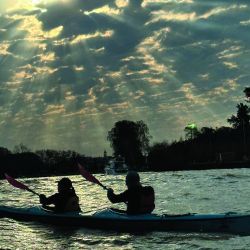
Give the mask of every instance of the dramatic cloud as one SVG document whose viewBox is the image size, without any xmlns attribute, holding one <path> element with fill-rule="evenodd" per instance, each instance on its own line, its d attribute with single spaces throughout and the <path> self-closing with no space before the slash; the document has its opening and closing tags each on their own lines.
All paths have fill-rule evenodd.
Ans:
<svg viewBox="0 0 250 250">
<path fill-rule="evenodd" d="M 226 125 L 226 120 L 234 111 L 235 104 L 244 99 L 242 89 L 249 84 L 250 77 L 248 68 L 250 55 L 249 16 L 250 7 L 248 1 L 222 0 L 218 1 L 198 0 L 2 0 L 0 4 L 0 114 L 1 144 L 10 148 L 21 142 L 35 149 L 43 148 L 72 149 L 88 154 L 97 155 L 110 148 L 105 137 L 116 121 L 124 119 L 143 120 L 148 124 L 154 141 L 169 140 L 178 138 L 183 135 L 183 130 L 187 123 L 196 122 L 199 127 Z"/>
</svg>

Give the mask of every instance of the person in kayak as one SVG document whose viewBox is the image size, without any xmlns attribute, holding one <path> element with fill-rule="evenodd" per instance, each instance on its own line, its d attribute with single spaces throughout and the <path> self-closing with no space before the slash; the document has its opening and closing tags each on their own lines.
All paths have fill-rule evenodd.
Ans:
<svg viewBox="0 0 250 250">
<path fill-rule="evenodd" d="M 128 189 L 122 193 L 115 195 L 113 189 L 108 189 L 107 196 L 109 200 L 113 203 L 117 203 L 124 202 L 127 204 L 127 214 L 133 215 L 134 214 L 141 214 L 150 213 L 154 210 L 155 206 L 154 200 L 155 201 L 154 189 L 150 186 L 143 187 L 140 182 L 140 177 L 138 173 L 134 171 L 129 171 L 126 177 L 126 184 Z"/>
<path fill-rule="evenodd" d="M 70 179 L 65 177 L 58 182 L 58 193 L 55 194 L 49 197 L 47 197 L 43 194 L 40 195 L 40 202 L 43 206 L 45 208 L 51 210 L 55 212 L 70 212 L 81 211 L 79 204 L 79 199 L 75 192 L 74 188 Z M 53 206 L 55 207 L 50 207 L 51 204 L 55 205 Z"/>
</svg>

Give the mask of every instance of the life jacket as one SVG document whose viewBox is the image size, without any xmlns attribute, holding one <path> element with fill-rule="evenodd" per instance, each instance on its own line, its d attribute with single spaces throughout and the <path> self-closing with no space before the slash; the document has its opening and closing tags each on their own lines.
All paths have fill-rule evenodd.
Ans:
<svg viewBox="0 0 250 250">
<path fill-rule="evenodd" d="M 69 198 L 66 203 L 64 207 L 64 212 L 71 212 L 80 211 L 79 200 L 78 196 L 73 196 Z"/>
<path fill-rule="evenodd" d="M 140 202 L 140 212 L 143 213 L 150 213 L 154 210 L 155 206 L 155 196 L 154 189 L 150 186 L 144 186 L 146 187 L 142 187 L 141 197 Z"/>
</svg>

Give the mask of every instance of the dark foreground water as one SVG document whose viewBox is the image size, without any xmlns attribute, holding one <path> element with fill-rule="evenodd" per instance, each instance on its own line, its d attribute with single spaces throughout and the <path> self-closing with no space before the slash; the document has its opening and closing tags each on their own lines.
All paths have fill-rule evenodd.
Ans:
<svg viewBox="0 0 250 250">
<path fill-rule="evenodd" d="M 144 234 L 132 234 L 126 233 L 106 232 L 97 230 L 77 229 L 71 229 L 42 225 L 37 223 L 19 222 L 8 219 L 0 219 L 0 249 L 121 249 L 230 249 L 250 249 L 250 237 L 242 237 L 235 235 L 219 234 L 177 233 L 155 232 Z M 149 184 L 155 187 L 157 213 L 170 213 L 174 214 L 191 212 L 202 213 L 216 213 L 232 211 L 235 212 L 250 212 L 250 170 L 246 169 L 235 169 L 233 170 L 218 170 L 196 171 L 173 172 L 163 173 L 145 173 L 140 175 L 144 184 Z M 106 192 L 100 188 L 85 181 L 79 176 L 72 176 L 71 178 L 74 182 L 75 189 L 81 200 L 81 204 L 83 211 L 91 211 L 110 206 L 106 196 Z M 38 205 L 38 201 L 37 197 L 27 192 L 12 188 L 6 181 L 0 181 L 0 205 L 8 205 L 25 207 L 31 205 Z M 56 191 L 56 182 L 60 177 L 24 179 L 21 180 L 39 193 L 50 194 Z M 97 175 L 100 180 L 106 185 L 112 187 L 117 192 L 121 191 L 125 188 L 124 181 L 124 176 L 111 176 Z"/>
</svg>

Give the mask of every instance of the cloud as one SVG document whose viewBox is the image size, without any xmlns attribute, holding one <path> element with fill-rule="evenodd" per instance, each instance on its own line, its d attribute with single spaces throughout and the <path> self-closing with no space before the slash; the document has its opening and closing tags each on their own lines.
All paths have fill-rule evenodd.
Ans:
<svg viewBox="0 0 250 250">
<path fill-rule="evenodd" d="M 64 105 L 48 105 L 45 111 L 45 114 L 43 115 L 56 115 L 65 113 L 65 109 Z"/>
<path fill-rule="evenodd" d="M 28 1 L 12 1 L 2 0 L 0 6 L 0 112 L 2 135 L 0 139 L 9 148 L 22 141 L 34 148 L 48 147 L 69 148 L 92 154 L 99 154 L 107 147 L 106 134 L 116 121 L 122 119 L 145 120 L 155 140 L 179 138 L 186 124 L 191 121 L 197 122 L 199 126 L 226 124 L 226 118 L 233 112 L 235 104 L 243 98 L 242 90 L 250 81 L 249 73 L 250 39 L 248 34 L 249 18 L 249 2 L 241 0 L 236 2 L 232 0 L 215 1 L 201 0 L 97 0 L 50 1 L 42 0 L 35 4 Z"/>
</svg>

